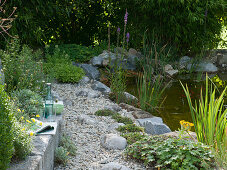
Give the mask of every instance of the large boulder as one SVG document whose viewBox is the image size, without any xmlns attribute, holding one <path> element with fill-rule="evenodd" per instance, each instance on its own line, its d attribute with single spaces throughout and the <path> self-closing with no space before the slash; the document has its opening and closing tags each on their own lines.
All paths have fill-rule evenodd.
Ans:
<svg viewBox="0 0 227 170">
<path fill-rule="evenodd" d="M 145 132 L 149 134 L 156 135 L 158 135 L 171 132 L 170 128 L 165 124 L 163 123 L 162 118 L 158 117 L 153 117 L 153 118 L 137 119 L 138 123 L 145 128 Z"/>
<path fill-rule="evenodd" d="M 104 84 L 98 81 L 95 81 L 91 87 L 93 90 L 97 90 L 103 93 L 107 94 L 111 92 L 110 88 L 108 87 Z"/>
<path fill-rule="evenodd" d="M 192 70 L 198 72 L 217 72 L 218 70 L 218 68 L 212 63 L 208 61 L 202 61 L 201 63 L 195 64 L 191 64 L 191 63 L 187 65 L 187 70 Z"/>
<path fill-rule="evenodd" d="M 93 57 L 90 61 L 90 63 L 94 66 L 96 66 L 101 67 L 110 65 L 112 68 L 116 66 L 119 67 L 121 67 L 126 70 L 136 70 L 136 65 L 138 58 L 141 58 L 141 53 L 138 52 L 134 49 L 130 48 L 128 52 L 124 49 L 120 47 L 118 47 L 114 49 L 115 53 L 110 52 L 106 51 L 102 51 L 104 52 L 98 56 Z"/>
<path fill-rule="evenodd" d="M 90 79 L 99 80 L 100 76 L 100 74 L 99 70 L 95 67 L 89 64 L 77 64 L 78 66 L 82 68 L 85 72 L 86 74 Z"/>
<path fill-rule="evenodd" d="M 117 65 L 117 67 L 120 67 L 125 70 L 136 70 L 136 62 L 135 58 L 137 57 L 134 56 L 130 56 L 132 57 L 125 58 L 121 59 L 123 58 L 116 58 L 115 60 L 111 60 L 110 64 L 112 68 L 113 67 Z"/>
<path fill-rule="evenodd" d="M 127 167 L 118 163 L 112 162 L 109 163 L 103 166 L 101 170 L 129 170 L 131 169 Z"/>
<path fill-rule="evenodd" d="M 117 135 L 118 134 L 114 134 L 110 133 L 112 134 L 107 134 L 102 136 L 101 139 L 101 145 L 105 148 L 109 150 L 113 149 L 114 150 L 121 150 L 125 149 L 127 145 L 127 141 L 126 139 L 122 137 Z"/>
<path fill-rule="evenodd" d="M 91 61 L 90 61 L 93 66 L 101 66 L 103 61 L 103 58 L 98 56 L 96 56 L 92 58 Z"/>
<path fill-rule="evenodd" d="M 116 58 L 116 54 L 115 54 L 111 52 L 105 51 L 104 49 L 103 53 L 98 56 L 93 57 L 90 62 L 92 62 L 90 63 L 94 66 L 102 67 L 103 66 L 107 66 L 111 60 L 115 60 Z"/>
</svg>

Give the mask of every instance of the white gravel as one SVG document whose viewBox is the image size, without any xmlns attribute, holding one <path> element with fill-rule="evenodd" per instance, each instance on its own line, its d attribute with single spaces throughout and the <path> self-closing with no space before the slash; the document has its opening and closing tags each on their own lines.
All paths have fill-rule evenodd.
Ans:
<svg viewBox="0 0 227 170">
<path fill-rule="evenodd" d="M 52 89 L 58 93 L 60 97 L 64 99 L 72 102 L 72 105 L 66 105 L 63 114 L 63 132 L 70 136 L 75 143 L 77 147 L 77 156 L 71 156 L 69 161 L 65 167 L 61 165 L 56 165 L 54 169 L 57 170 L 67 169 L 78 170 L 98 170 L 102 168 L 104 164 L 111 162 L 115 162 L 121 164 L 134 170 L 142 170 L 146 169 L 142 164 L 138 163 L 133 160 L 126 159 L 123 155 L 124 150 L 107 150 L 100 145 L 100 138 L 102 135 L 111 133 L 120 134 L 115 130 L 108 131 L 108 127 L 112 124 L 117 122 L 109 117 L 101 116 L 103 117 L 95 116 L 94 114 L 97 110 L 104 109 L 105 106 L 114 104 L 113 102 L 101 95 L 97 98 L 83 97 L 75 95 L 84 88 L 92 90 L 89 84 L 81 86 L 74 84 L 53 84 Z M 121 110 L 119 113 L 123 115 L 130 115 L 126 110 Z M 101 92 L 95 91 L 97 93 Z"/>
</svg>

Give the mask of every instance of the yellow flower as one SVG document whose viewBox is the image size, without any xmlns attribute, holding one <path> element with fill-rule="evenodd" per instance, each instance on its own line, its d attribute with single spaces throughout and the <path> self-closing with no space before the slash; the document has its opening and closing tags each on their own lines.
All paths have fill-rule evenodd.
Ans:
<svg viewBox="0 0 227 170">
<path fill-rule="evenodd" d="M 35 134 L 32 132 L 30 132 L 30 136 L 33 136 Z"/>
<path fill-rule="evenodd" d="M 40 122 L 39 125 L 42 126 L 42 122 Z"/>
<path fill-rule="evenodd" d="M 21 110 L 19 109 L 16 110 L 19 112 L 21 112 Z"/>
<path fill-rule="evenodd" d="M 26 121 L 26 122 L 31 123 L 33 123 L 31 121 L 27 120 Z"/>
<path fill-rule="evenodd" d="M 32 122 L 36 123 L 35 122 L 35 119 L 33 118 L 31 118 Z"/>
<path fill-rule="evenodd" d="M 26 129 L 24 128 L 21 130 L 24 131 Z"/>
<path fill-rule="evenodd" d="M 22 110 L 22 114 L 24 111 L 25 110 Z"/>
<path fill-rule="evenodd" d="M 192 123 L 188 124 L 191 126 L 194 126 L 194 124 Z"/>
<path fill-rule="evenodd" d="M 22 116 L 21 119 L 22 120 L 25 118 Z"/>
<path fill-rule="evenodd" d="M 41 117 L 39 116 L 41 115 L 36 115 L 37 118 Z"/>
<path fill-rule="evenodd" d="M 182 126 L 185 122 L 185 120 L 181 120 L 180 123 Z"/>
</svg>

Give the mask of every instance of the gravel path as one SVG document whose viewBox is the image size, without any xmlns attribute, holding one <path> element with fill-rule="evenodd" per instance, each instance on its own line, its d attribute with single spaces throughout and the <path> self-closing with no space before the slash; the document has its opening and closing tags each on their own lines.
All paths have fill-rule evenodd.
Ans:
<svg viewBox="0 0 227 170">
<path fill-rule="evenodd" d="M 58 165 L 55 168 L 55 170 L 69 169 L 78 170 L 97 170 L 101 169 L 106 164 L 110 162 L 115 162 L 125 166 L 134 170 L 142 170 L 147 169 L 141 164 L 137 163 L 132 160 L 127 160 L 123 155 L 123 150 L 108 150 L 102 147 L 100 143 L 100 137 L 105 134 L 113 133 L 119 135 L 118 131 L 107 129 L 112 124 L 117 122 L 109 117 L 101 116 L 103 117 L 95 116 L 94 114 L 97 110 L 104 109 L 105 106 L 109 106 L 116 105 L 111 101 L 103 96 L 100 92 L 92 90 L 89 84 L 85 85 L 69 84 L 53 84 L 52 89 L 58 93 L 61 98 L 65 101 L 65 106 L 63 120 L 63 131 L 70 136 L 75 143 L 78 149 L 75 157 L 71 156 L 69 161 L 65 167 Z M 85 96 L 79 96 L 78 93 L 82 90 L 89 91 L 89 94 L 96 94 L 92 96 L 94 97 L 83 95 Z M 130 113 L 123 109 L 118 112 L 124 116 L 130 116 Z"/>
</svg>

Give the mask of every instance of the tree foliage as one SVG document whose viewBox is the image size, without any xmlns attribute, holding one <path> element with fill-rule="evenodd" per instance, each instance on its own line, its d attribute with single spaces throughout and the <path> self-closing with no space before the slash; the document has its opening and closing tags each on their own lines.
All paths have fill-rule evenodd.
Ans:
<svg viewBox="0 0 227 170">
<path fill-rule="evenodd" d="M 17 9 L 16 13 L 19 17 L 15 20 L 11 34 L 18 34 L 22 42 L 34 45 L 48 43 L 74 43 L 86 45 L 91 45 L 96 40 L 102 40 L 107 39 L 107 23 L 111 22 L 111 40 L 113 43 L 116 39 L 116 27 L 123 28 L 123 19 L 126 7 L 129 14 L 127 30 L 130 34 L 130 40 L 129 45 L 138 48 L 142 46 L 142 40 L 144 31 L 148 29 L 164 42 L 172 45 L 178 49 L 181 53 L 197 52 L 204 48 L 214 48 L 220 40 L 220 34 L 222 26 L 226 24 L 226 6 L 224 0 L 206 0 L 202 1 L 196 0 L 181 0 L 177 1 L 165 0 L 101 0 L 94 1 L 88 0 L 33 0 L 29 1 L 23 0 L 12 0 L 6 4 L 7 9 L 12 9 L 15 5 Z"/>
</svg>

